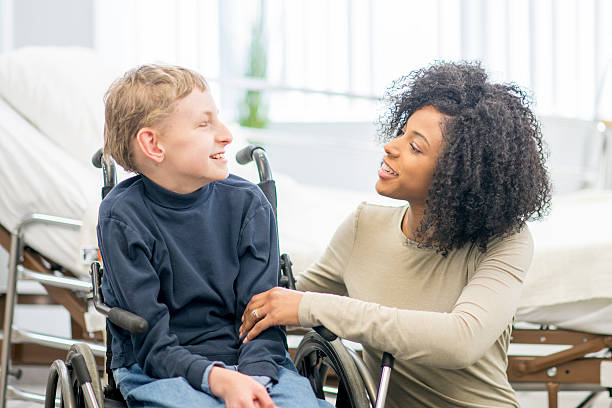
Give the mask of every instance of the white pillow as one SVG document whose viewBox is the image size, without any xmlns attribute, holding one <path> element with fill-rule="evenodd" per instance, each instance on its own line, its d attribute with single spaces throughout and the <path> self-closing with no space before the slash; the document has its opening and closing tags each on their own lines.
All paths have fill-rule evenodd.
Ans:
<svg viewBox="0 0 612 408">
<path fill-rule="evenodd" d="M 90 49 L 77 47 L 28 47 L 0 54 L 0 93 L 8 103 L 26 118 L 59 147 L 80 162 L 89 162 L 94 152 L 102 146 L 104 117 L 103 95 L 113 80 L 121 74 L 120 70 L 110 68 L 100 56 Z"/>
</svg>

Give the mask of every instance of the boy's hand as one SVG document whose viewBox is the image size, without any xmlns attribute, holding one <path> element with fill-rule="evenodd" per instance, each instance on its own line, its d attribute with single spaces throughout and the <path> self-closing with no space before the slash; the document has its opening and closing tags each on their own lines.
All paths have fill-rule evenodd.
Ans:
<svg viewBox="0 0 612 408">
<path fill-rule="evenodd" d="M 217 396 L 223 399 L 227 408 L 278 408 L 273 402 L 264 386 L 248 376 L 238 372 L 220 367 L 213 367 L 209 375 L 209 386 L 212 393 Z"/>
<path fill-rule="evenodd" d="M 262 332 L 271 326 L 286 325 L 296 326 L 299 325 L 299 305 L 304 293 L 297 291 L 277 287 L 253 296 L 246 307 L 242 317 L 242 324 L 239 330 L 240 339 L 245 335 L 244 344 L 256 337 Z"/>
</svg>

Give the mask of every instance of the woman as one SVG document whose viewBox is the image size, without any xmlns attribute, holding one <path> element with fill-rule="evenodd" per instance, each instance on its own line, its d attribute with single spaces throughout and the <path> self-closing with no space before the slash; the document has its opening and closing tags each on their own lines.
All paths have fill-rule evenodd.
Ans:
<svg viewBox="0 0 612 408">
<path fill-rule="evenodd" d="M 478 63 L 439 63 L 396 81 L 387 94 L 391 109 L 381 119 L 380 134 L 387 141 L 376 187 L 379 194 L 409 202 L 406 206 L 396 208 L 362 204 L 339 227 L 322 257 L 298 278 L 298 292 L 276 288 L 253 297 L 244 312 L 241 334 L 247 333 L 247 342 L 272 325 L 325 326 L 341 337 L 363 343 L 365 363 L 376 379 L 380 374 L 379 362 L 382 351 L 389 351 L 396 359 L 388 396 L 388 407 L 519 407 L 506 375 L 507 353 L 513 317 L 519 302 L 522 285 L 532 257 L 533 246 L 526 220 L 542 216 L 550 203 L 550 189 L 538 121 L 529 107 L 526 94 L 515 85 L 492 84 Z"/>
</svg>

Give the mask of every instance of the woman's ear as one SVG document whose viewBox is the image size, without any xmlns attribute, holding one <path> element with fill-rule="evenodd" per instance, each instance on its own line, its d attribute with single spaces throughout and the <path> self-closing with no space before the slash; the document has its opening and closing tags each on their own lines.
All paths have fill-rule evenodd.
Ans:
<svg viewBox="0 0 612 408">
<path fill-rule="evenodd" d="M 158 164 L 162 162 L 165 155 L 165 151 L 163 147 L 159 142 L 159 133 L 155 129 L 148 127 L 144 127 L 139 130 L 136 136 L 136 142 L 138 147 L 144 155 L 152 160 Z"/>
</svg>

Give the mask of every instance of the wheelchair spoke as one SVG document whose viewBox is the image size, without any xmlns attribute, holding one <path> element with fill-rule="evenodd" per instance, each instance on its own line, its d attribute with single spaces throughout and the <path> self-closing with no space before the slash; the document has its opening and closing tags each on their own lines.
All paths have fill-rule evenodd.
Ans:
<svg viewBox="0 0 612 408">
<path fill-rule="evenodd" d="M 319 375 L 323 387 L 326 384 L 329 371 L 329 367 L 331 366 L 328 359 L 327 358 L 323 358 L 320 363 L 319 366 Z"/>
<path fill-rule="evenodd" d="M 314 352 L 308 354 L 300 363 L 298 369 L 301 373 L 306 373 L 305 375 L 310 382 L 311 386 L 314 391 L 317 398 L 324 398 L 323 385 L 319 369 L 319 366 L 321 359 L 319 356 L 317 351 L 312 351 Z"/>
</svg>

